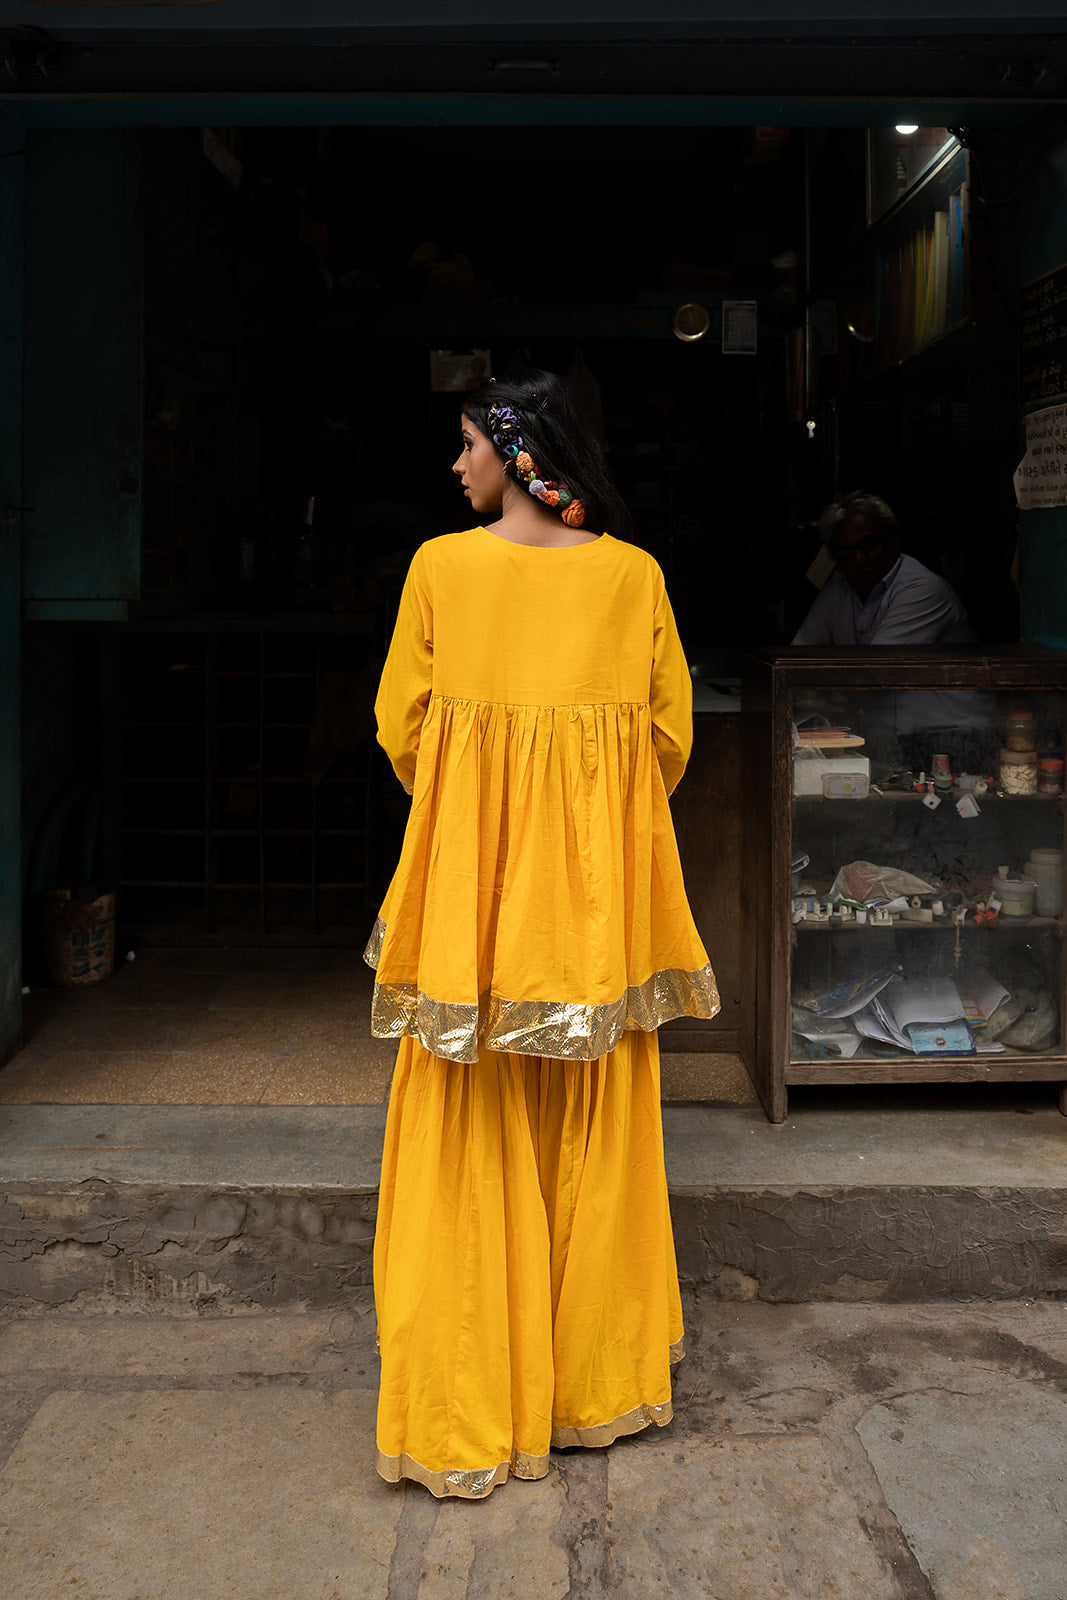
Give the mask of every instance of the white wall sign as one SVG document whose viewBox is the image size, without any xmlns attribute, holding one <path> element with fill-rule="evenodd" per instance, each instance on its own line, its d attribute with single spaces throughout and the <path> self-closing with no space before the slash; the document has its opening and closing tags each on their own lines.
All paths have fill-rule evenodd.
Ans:
<svg viewBox="0 0 1067 1600">
<path fill-rule="evenodd" d="M 725 300 L 722 309 L 722 352 L 755 355 L 758 348 L 758 303 L 753 300 Z"/>
<path fill-rule="evenodd" d="M 1014 478 L 1017 506 L 1023 510 L 1057 507 L 1067 505 L 1067 405 L 1059 405 L 1031 413 L 1023 418 L 1026 441 L 1026 454 L 1015 471 Z"/>
<path fill-rule="evenodd" d="M 472 392 L 492 378 L 491 351 L 487 348 L 475 348 L 459 354 L 451 350 L 435 349 L 430 351 L 431 389 L 435 392 Z"/>
</svg>

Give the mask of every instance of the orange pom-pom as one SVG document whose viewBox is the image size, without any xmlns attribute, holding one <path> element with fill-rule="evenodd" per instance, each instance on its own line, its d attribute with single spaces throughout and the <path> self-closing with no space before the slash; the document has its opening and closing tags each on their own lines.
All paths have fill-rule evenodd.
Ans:
<svg viewBox="0 0 1067 1600">
<path fill-rule="evenodd" d="M 557 505 L 559 501 L 559 495 L 557 491 L 551 490 L 547 490 L 543 496 L 543 500 L 546 505 L 553 507 Z"/>
<path fill-rule="evenodd" d="M 528 452 L 522 451 L 516 456 L 515 461 L 516 466 L 519 470 L 524 471 L 532 470 L 533 466 L 532 458 Z"/>
<path fill-rule="evenodd" d="M 580 527 L 585 521 L 585 509 L 580 500 L 575 499 L 562 511 L 562 519 L 569 527 Z"/>
</svg>

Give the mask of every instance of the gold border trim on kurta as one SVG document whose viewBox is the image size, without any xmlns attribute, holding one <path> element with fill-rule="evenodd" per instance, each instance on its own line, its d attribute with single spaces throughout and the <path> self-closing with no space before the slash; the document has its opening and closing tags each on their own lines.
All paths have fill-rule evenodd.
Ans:
<svg viewBox="0 0 1067 1600">
<path fill-rule="evenodd" d="M 405 1480 L 413 1480 L 423 1485 L 437 1498 L 453 1497 L 467 1499 L 485 1498 L 511 1475 L 523 1480 L 537 1480 L 546 1476 L 549 1469 L 549 1455 L 533 1455 L 515 1451 L 510 1460 L 491 1468 L 434 1472 L 406 1453 L 390 1457 L 379 1450 L 377 1454 L 377 1471 L 386 1482 L 395 1483 Z"/>
<path fill-rule="evenodd" d="M 652 1032 L 669 1020 L 684 1016 L 712 1018 L 721 1005 L 711 964 L 707 964 L 693 973 L 674 968 L 660 970 L 639 985 L 631 986 L 617 1001 L 599 1005 L 568 1002 L 510 1001 L 490 994 L 478 1004 L 442 1002 L 424 994 L 413 984 L 375 983 L 372 1005 L 372 1035 L 381 1038 L 416 1037 L 435 1057 L 472 1064 L 479 1059 L 479 1047 L 500 1052 L 568 1060 L 594 1060 L 611 1052 L 625 1030 Z M 386 925 L 378 918 L 364 954 L 369 966 L 378 967 Z"/>
<path fill-rule="evenodd" d="M 386 926 L 384 920 L 379 916 L 376 920 L 369 940 L 364 952 L 364 960 L 371 967 L 376 969 L 379 963 Z"/>
</svg>

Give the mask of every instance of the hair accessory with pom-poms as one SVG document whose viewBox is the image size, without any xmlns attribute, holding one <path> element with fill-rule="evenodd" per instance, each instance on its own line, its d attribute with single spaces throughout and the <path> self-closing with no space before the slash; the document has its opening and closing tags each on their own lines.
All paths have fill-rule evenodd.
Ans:
<svg viewBox="0 0 1067 1600">
<path fill-rule="evenodd" d="M 493 405 L 487 411 L 487 419 L 493 444 L 504 459 L 504 468 L 535 497 L 550 508 L 561 511 L 564 522 L 570 527 L 579 527 L 584 523 L 585 512 L 581 502 L 564 483 L 544 478 L 540 475 L 519 431 L 519 421 L 512 407 Z"/>
</svg>

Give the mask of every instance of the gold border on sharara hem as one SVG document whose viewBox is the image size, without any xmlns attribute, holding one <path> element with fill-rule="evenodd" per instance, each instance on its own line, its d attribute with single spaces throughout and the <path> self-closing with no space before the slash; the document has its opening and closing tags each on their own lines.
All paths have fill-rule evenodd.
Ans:
<svg viewBox="0 0 1067 1600">
<path fill-rule="evenodd" d="M 515 1451 L 510 1460 L 490 1468 L 433 1472 L 406 1453 L 391 1457 L 378 1450 L 377 1455 L 377 1471 L 384 1480 L 391 1483 L 410 1480 L 420 1483 L 437 1498 L 451 1497 L 469 1499 L 485 1498 L 510 1475 L 527 1480 L 536 1480 L 546 1476 L 549 1469 L 548 1455 L 532 1455 Z"/>
<path fill-rule="evenodd" d="M 525 1480 L 537 1480 L 545 1477 L 549 1469 L 549 1455 L 534 1455 L 516 1451 L 508 1461 L 482 1469 L 431 1471 L 407 1453 L 391 1456 L 377 1450 L 377 1472 L 386 1481 L 392 1483 L 410 1480 L 420 1483 L 437 1498 L 483 1499 L 510 1476 Z M 563 1426 L 552 1427 L 551 1449 L 605 1448 L 621 1437 L 639 1432 L 651 1425 L 663 1428 L 673 1419 L 673 1404 L 670 1400 L 660 1404 L 642 1404 L 606 1423 L 589 1427 L 575 1428 Z"/>
<path fill-rule="evenodd" d="M 592 1061 L 611 1052 L 625 1030 L 652 1032 L 671 1019 L 684 1016 L 712 1018 L 720 1008 L 720 1000 L 710 963 L 691 973 L 675 967 L 659 971 L 640 984 L 629 987 L 617 1001 L 598 1005 L 560 1001 L 511 1001 L 489 994 L 477 1004 L 441 1002 L 422 993 L 414 984 L 375 983 L 372 1005 L 372 1035 L 381 1038 L 417 1037 L 427 1051 L 440 1058 L 463 1063 L 476 1063 L 481 1048 L 507 1053 L 567 1060 Z M 370 967 L 378 967 L 386 925 L 378 917 L 364 957 Z"/>
<path fill-rule="evenodd" d="M 551 1446 L 555 1448 L 601 1448 L 609 1445 L 620 1437 L 638 1432 L 651 1425 L 663 1427 L 673 1419 L 673 1403 L 669 1400 L 659 1404 L 642 1404 L 606 1423 L 587 1427 L 553 1426 L 551 1433 Z"/>
</svg>

